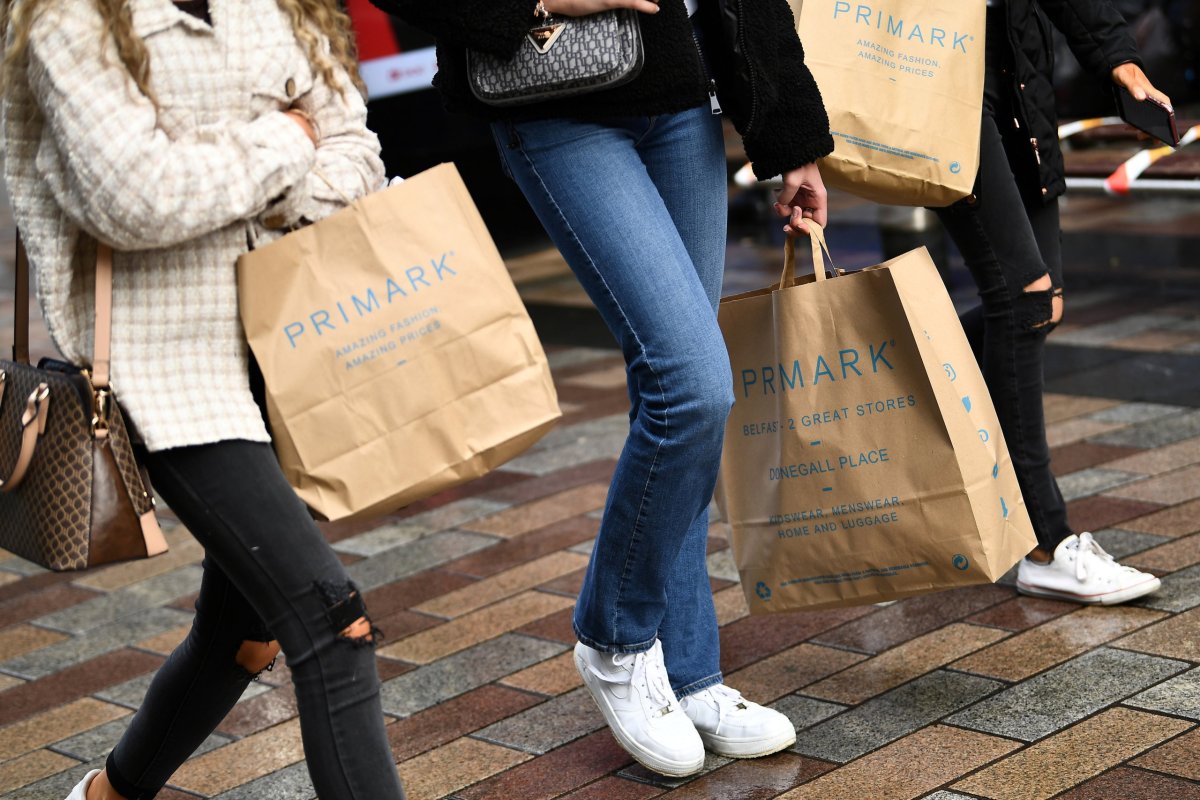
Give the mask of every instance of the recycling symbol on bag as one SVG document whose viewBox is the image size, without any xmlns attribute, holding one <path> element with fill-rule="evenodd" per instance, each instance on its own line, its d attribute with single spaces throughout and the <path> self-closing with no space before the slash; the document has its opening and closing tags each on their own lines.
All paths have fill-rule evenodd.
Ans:
<svg viewBox="0 0 1200 800">
<path fill-rule="evenodd" d="M 764 581 L 759 581 L 756 586 L 755 590 L 757 595 L 764 601 L 771 600 L 772 592 L 768 585 Z"/>
</svg>

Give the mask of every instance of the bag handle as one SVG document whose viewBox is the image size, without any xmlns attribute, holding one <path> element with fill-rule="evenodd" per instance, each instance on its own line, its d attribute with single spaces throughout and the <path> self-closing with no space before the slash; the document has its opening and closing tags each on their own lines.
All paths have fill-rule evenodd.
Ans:
<svg viewBox="0 0 1200 800">
<path fill-rule="evenodd" d="M 812 219 L 807 219 L 803 222 L 809 227 L 815 278 L 818 283 L 826 280 L 825 261 L 825 256 L 828 256 L 831 268 L 834 264 L 826 241 L 823 228 Z M 796 275 L 795 260 L 795 241 L 794 237 L 788 237 L 785 243 L 785 255 L 784 266 L 779 285 L 779 289 L 787 288 L 795 284 Z M 834 266 L 834 276 L 838 274 Z"/>
<path fill-rule="evenodd" d="M 11 492 L 21 484 L 33 459 L 40 435 L 44 433 L 50 405 L 50 392 L 47 383 L 40 383 L 28 397 L 26 407 L 21 420 L 22 428 L 21 443 L 16 462 L 11 473 L 7 479 L 0 479 L 0 492 Z M 7 372 L 0 370 L 0 400 L 2 400 L 7 382 Z"/>
<path fill-rule="evenodd" d="M 93 427 L 95 435 L 102 439 L 107 437 L 108 420 L 111 406 L 110 367 L 112 310 L 113 251 L 109 245 L 97 242 L 95 277 L 94 357 L 90 378 L 95 393 Z M 21 235 L 18 229 L 16 243 L 14 337 L 13 354 L 15 363 L 29 364 L 29 260 Z M 29 429 L 25 422 L 25 437 Z M 0 387 L 0 400 L 4 393 Z"/>
</svg>

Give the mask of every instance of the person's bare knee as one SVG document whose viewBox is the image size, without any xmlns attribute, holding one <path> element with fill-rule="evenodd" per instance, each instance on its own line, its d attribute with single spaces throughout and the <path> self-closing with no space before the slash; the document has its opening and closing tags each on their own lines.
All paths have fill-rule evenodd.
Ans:
<svg viewBox="0 0 1200 800">
<path fill-rule="evenodd" d="M 1015 302 L 1021 309 L 1020 317 L 1026 329 L 1039 331 L 1039 333 L 1047 333 L 1060 321 L 1062 305 L 1061 293 L 1054 290 L 1050 275 L 1047 273 L 1023 288 L 1021 298 Z"/>
<path fill-rule="evenodd" d="M 324 603 L 326 616 L 340 639 L 358 646 L 374 647 L 379 639 L 379 632 L 372 624 L 359 590 L 350 581 L 344 582 L 318 582 L 315 586 Z"/>
<path fill-rule="evenodd" d="M 1047 273 L 1024 287 L 1023 292 L 1047 291 L 1053 288 L 1051 276 Z"/>
<path fill-rule="evenodd" d="M 261 672 L 271 670 L 280 651 L 280 644 L 276 641 L 263 642 L 247 640 L 242 642 L 236 656 L 236 663 L 250 674 L 257 677 Z"/>
<path fill-rule="evenodd" d="M 359 618 L 340 632 L 339 636 L 353 640 L 374 643 L 374 633 L 370 621 L 364 616 Z"/>
</svg>

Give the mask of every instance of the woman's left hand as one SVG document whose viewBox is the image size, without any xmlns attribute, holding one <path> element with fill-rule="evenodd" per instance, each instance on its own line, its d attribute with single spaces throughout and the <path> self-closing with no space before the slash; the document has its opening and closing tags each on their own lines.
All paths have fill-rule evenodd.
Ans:
<svg viewBox="0 0 1200 800">
<path fill-rule="evenodd" d="M 774 207 L 778 216 L 789 219 L 783 230 L 790 236 L 809 235 L 809 230 L 804 224 L 804 219 L 811 219 L 824 228 L 827 222 L 827 193 L 816 163 L 812 162 L 783 175 L 784 186 Z"/>
<path fill-rule="evenodd" d="M 1155 88 L 1143 71 L 1137 64 L 1127 63 L 1118 66 L 1113 69 L 1111 74 L 1113 82 L 1124 88 L 1138 101 L 1153 100 L 1169 110 L 1174 110 L 1169 97 Z"/>
</svg>

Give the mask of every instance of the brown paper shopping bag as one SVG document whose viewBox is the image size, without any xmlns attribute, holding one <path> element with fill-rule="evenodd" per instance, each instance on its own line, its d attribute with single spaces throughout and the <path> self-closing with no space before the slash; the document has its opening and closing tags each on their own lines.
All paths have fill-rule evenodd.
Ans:
<svg viewBox="0 0 1200 800">
<path fill-rule="evenodd" d="M 805 50 L 805 60 L 818 83 L 829 115 L 836 150 L 820 163 L 825 183 L 878 202 L 903 205 L 945 206 L 971 193 L 977 171 L 983 85 L 986 0 L 791 0 L 798 20 L 798 31 Z"/>
<path fill-rule="evenodd" d="M 560 414 L 546 358 L 530 320 L 501 259 L 454 166 L 440 165 L 400 184 L 366 196 L 336 214 L 243 256 L 238 263 L 241 320 L 266 382 L 268 411 L 275 445 L 284 473 L 305 502 L 327 520 L 383 513 L 481 475 L 529 447 L 553 426 Z"/>
<path fill-rule="evenodd" d="M 724 299 L 718 314 L 731 362 L 736 397 L 726 434 L 717 498 L 733 532 L 733 551 L 752 613 L 876 602 L 968 584 L 995 581 L 1037 544 L 987 389 L 935 266 L 923 248 L 867 270 L 826 279 L 816 232 L 814 238 L 815 275 L 795 281 L 791 248 L 780 285 Z"/>
</svg>

